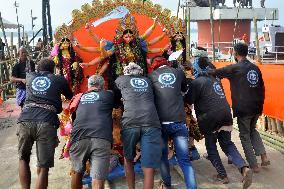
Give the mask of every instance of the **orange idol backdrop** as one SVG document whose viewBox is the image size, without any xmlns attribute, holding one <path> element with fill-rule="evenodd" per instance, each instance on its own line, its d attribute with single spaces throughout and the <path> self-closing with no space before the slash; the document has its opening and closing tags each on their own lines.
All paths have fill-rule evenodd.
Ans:
<svg viewBox="0 0 284 189">
<path fill-rule="evenodd" d="M 258 64 L 258 66 L 261 70 L 265 86 L 265 97 L 263 113 L 268 116 L 279 119 L 283 121 L 284 121 L 284 69 L 284 65 L 267 64 L 263 65 L 264 64 Z M 231 98 L 230 85 L 228 80 L 226 79 L 222 79 L 222 83 L 229 103 L 231 104 Z M 219 62 L 215 62 L 214 65 L 218 68 L 223 67 L 232 63 Z"/>
</svg>

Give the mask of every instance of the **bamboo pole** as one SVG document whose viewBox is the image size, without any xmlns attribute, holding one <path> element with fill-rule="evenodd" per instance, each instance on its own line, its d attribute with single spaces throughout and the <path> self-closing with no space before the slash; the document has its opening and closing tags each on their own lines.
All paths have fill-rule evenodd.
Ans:
<svg viewBox="0 0 284 189">
<path fill-rule="evenodd" d="M 189 2 L 188 0 L 187 7 L 187 11 L 188 9 L 187 13 L 188 13 L 187 17 L 188 17 L 187 21 L 188 25 L 187 24 L 188 28 L 188 49 L 186 53 L 187 53 L 187 57 L 186 55 L 187 60 L 189 60 L 189 58 L 191 55 L 191 40 L 190 31 L 191 27 L 190 22 L 191 18 L 190 17 L 190 11 Z"/>
<path fill-rule="evenodd" d="M 178 1 L 177 14 L 177 19 L 179 16 L 179 12 L 180 4 L 180 0 Z"/>
<path fill-rule="evenodd" d="M 53 36 L 52 31 L 51 17 L 50 8 L 50 0 L 47 0 L 46 2 L 47 16 L 48 31 L 48 37 L 49 35 L 48 42 L 48 43 L 52 41 Z"/>
<path fill-rule="evenodd" d="M 257 25 L 257 21 L 256 17 L 253 18 L 254 26 L 255 35 L 256 47 L 256 62 L 261 64 L 260 55 L 260 50 L 258 36 Z"/>
<path fill-rule="evenodd" d="M 4 38 L 5 44 L 8 50 L 8 44 L 5 31 L 4 26 L 2 19 L 1 12 L 0 13 L 0 24 Z M 8 58 L 10 59 L 11 58 L 9 50 L 7 51 L 8 53 Z"/>
<path fill-rule="evenodd" d="M 214 42 L 215 44 L 214 35 L 214 28 L 213 17 L 213 13 L 212 0 L 209 0 L 210 8 L 210 18 L 211 30 L 212 44 L 213 59 L 213 62 L 215 62 L 215 46 Z"/>
<path fill-rule="evenodd" d="M 47 20 L 46 16 L 47 12 L 46 3 L 47 0 L 42 0 L 42 20 L 43 36 L 43 43 L 45 47 L 47 44 Z"/>
</svg>

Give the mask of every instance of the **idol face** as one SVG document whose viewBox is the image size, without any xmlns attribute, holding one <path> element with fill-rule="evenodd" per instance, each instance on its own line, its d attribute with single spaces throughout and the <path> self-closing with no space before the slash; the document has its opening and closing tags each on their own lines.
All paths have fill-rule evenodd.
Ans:
<svg viewBox="0 0 284 189">
<path fill-rule="evenodd" d="M 128 29 L 129 30 L 125 30 L 123 33 L 123 40 L 128 44 L 134 39 L 133 32 L 132 31 Z"/>
<path fill-rule="evenodd" d="M 64 38 L 61 42 L 61 49 L 68 49 L 70 45 L 70 41 L 69 40 L 65 38 L 65 40 Z"/>
<path fill-rule="evenodd" d="M 182 40 L 183 38 L 183 33 L 181 32 L 177 32 L 174 37 L 175 40 Z"/>
</svg>

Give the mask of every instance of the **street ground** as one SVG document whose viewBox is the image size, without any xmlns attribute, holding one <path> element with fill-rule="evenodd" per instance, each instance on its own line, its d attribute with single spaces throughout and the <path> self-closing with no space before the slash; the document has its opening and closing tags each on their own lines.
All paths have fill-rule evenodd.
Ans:
<svg viewBox="0 0 284 189">
<path fill-rule="evenodd" d="M 17 147 L 16 126 L 17 118 L 21 110 L 15 105 L 14 99 L 10 99 L 0 106 L 0 168 L 1 172 L 0 183 L 0 189 L 19 189 L 20 187 L 18 176 L 18 162 Z M 242 189 L 241 176 L 237 169 L 232 165 L 227 164 L 227 159 L 222 151 L 219 149 L 220 154 L 229 177 L 230 183 L 226 185 L 214 182 L 212 178 L 217 173 L 209 161 L 204 158 L 193 162 L 193 165 L 195 169 L 199 189 Z M 270 147 L 266 146 L 267 152 L 271 161 L 271 165 L 267 168 L 262 168 L 260 173 L 253 175 L 253 183 L 250 189 L 280 189 L 284 188 L 284 168 L 284 155 Z M 70 168 L 70 161 L 66 159 L 60 161 L 59 158 L 63 144 L 62 141 L 56 150 L 55 159 L 55 167 L 50 170 L 49 179 L 49 188 L 54 189 L 66 189 L 70 188 L 70 178 L 69 174 Z M 171 171 L 173 186 L 176 189 L 185 189 L 183 179 L 180 175 L 181 170 L 177 167 L 173 167 Z M 106 183 L 106 188 L 117 189 L 123 189 L 127 188 L 125 178 L 117 178 Z M 33 148 L 30 165 L 32 170 L 32 187 L 33 189 L 36 177 L 36 163 L 35 148 Z M 243 156 L 243 153 L 238 135 L 238 131 L 233 131 L 232 139 Z M 201 155 L 205 153 L 206 151 L 204 144 L 204 139 L 196 144 L 198 150 Z M 136 188 L 139 189 L 143 187 L 143 176 L 137 174 L 136 181 Z M 155 175 L 155 186 L 158 186 L 159 180 L 160 178 L 158 170 Z"/>
</svg>

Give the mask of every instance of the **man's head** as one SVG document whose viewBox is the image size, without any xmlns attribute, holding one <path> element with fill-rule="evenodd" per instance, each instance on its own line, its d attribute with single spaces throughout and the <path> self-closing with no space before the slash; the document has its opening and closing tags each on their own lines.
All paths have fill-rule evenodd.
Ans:
<svg viewBox="0 0 284 189">
<path fill-rule="evenodd" d="M 37 71 L 39 72 L 43 71 L 47 71 L 53 73 L 54 73 L 55 64 L 53 60 L 46 58 L 44 58 L 38 62 Z"/>
<path fill-rule="evenodd" d="M 131 62 L 126 66 L 125 66 L 123 71 L 124 75 L 142 75 L 143 73 L 143 69 L 137 64 L 133 62 Z"/>
<path fill-rule="evenodd" d="M 162 56 L 155 56 L 157 57 L 153 57 L 151 61 L 151 66 L 153 70 L 155 70 L 161 66 L 164 65 L 168 65 L 168 63 L 167 59 Z"/>
<path fill-rule="evenodd" d="M 204 76 L 208 75 L 208 71 L 211 69 L 214 69 L 214 65 L 210 63 L 208 58 L 206 57 L 196 57 L 193 62 L 192 65 L 192 76 L 193 74 L 194 78 L 196 78 L 200 76 Z"/>
<path fill-rule="evenodd" d="M 242 59 L 246 57 L 248 54 L 248 45 L 244 43 L 238 43 L 234 45 L 234 55 L 235 59 L 237 62 Z"/>
<path fill-rule="evenodd" d="M 28 56 L 27 50 L 23 47 L 22 46 L 19 50 L 19 59 L 22 61 L 26 61 L 27 59 L 27 54 Z"/>
<path fill-rule="evenodd" d="M 89 77 L 88 80 L 88 87 L 89 89 L 93 87 L 98 88 L 96 89 L 102 90 L 104 87 L 104 78 L 102 76 L 98 75 L 93 75 Z"/>
<path fill-rule="evenodd" d="M 208 54 L 206 49 L 202 47 L 196 47 L 198 48 L 193 48 L 192 51 L 192 56 L 195 57 L 208 57 Z"/>
</svg>

